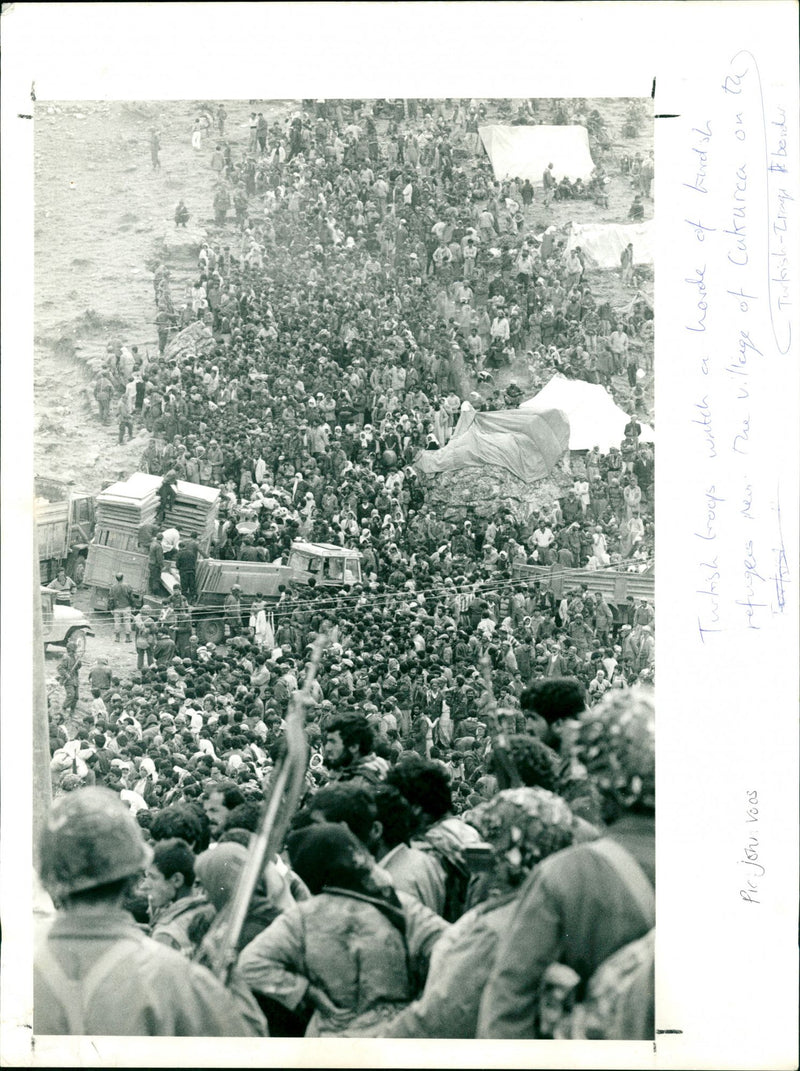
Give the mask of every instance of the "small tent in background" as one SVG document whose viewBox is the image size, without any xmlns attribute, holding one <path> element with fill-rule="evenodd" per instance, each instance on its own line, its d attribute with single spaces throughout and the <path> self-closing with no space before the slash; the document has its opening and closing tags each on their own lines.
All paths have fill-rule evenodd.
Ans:
<svg viewBox="0 0 800 1071">
<path fill-rule="evenodd" d="M 556 409 L 566 414 L 569 422 L 569 450 L 588 450 L 596 445 L 605 453 L 612 447 L 619 447 L 624 437 L 624 429 L 630 418 L 616 403 L 604 387 L 581 380 L 571 380 L 557 373 L 537 395 L 521 403 L 519 410 L 544 414 Z M 654 433 L 651 427 L 640 421 L 642 429 L 640 441 L 654 442 Z"/>
<path fill-rule="evenodd" d="M 488 125 L 479 127 L 479 134 L 493 167 L 495 179 L 499 181 L 508 178 L 528 179 L 533 183 L 541 184 L 543 172 L 552 163 L 554 176 L 560 181 L 565 175 L 571 182 L 577 179 L 588 180 L 595 166 L 591 156 L 587 129 L 582 126 L 520 126 Z"/>
<path fill-rule="evenodd" d="M 529 412 L 520 409 L 478 413 L 466 400 L 462 405 L 459 420 L 449 442 L 442 449 L 420 452 L 413 464 L 419 472 L 428 474 L 455 471 L 463 468 L 495 466 L 507 470 L 524 483 L 532 483 L 547 476 L 567 449 L 569 438 L 569 425 L 564 413 L 545 409 Z"/>
<path fill-rule="evenodd" d="M 653 264 L 654 257 L 655 233 L 654 221 L 650 220 L 645 222 L 627 225 L 615 224 L 584 224 L 572 223 L 568 232 L 566 249 L 567 253 L 575 247 L 580 247 L 590 268 L 611 269 L 620 267 L 620 255 L 629 243 L 633 245 L 634 264 Z"/>
</svg>

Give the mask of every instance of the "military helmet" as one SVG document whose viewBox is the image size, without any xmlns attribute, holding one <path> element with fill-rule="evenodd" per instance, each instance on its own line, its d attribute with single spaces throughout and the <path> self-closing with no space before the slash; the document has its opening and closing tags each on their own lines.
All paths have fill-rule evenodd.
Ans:
<svg viewBox="0 0 800 1071">
<path fill-rule="evenodd" d="M 653 689 L 643 685 L 637 685 L 626 690 L 609 692 L 600 702 L 581 715 L 575 757 L 583 765 L 603 796 L 621 810 L 635 809 L 653 811 L 655 804 L 655 714 Z"/>
<path fill-rule="evenodd" d="M 114 792 L 101 787 L 86 787 L 70 793 L 56 800 L 51 809 L 41 836 L 39 870 L 43 884 L 56 901 L 70 894 L 88 890 L 136 874 L 148 865 L 151 851 L 143 841 L 139 827 L 127 807 Z"/>
</svg>

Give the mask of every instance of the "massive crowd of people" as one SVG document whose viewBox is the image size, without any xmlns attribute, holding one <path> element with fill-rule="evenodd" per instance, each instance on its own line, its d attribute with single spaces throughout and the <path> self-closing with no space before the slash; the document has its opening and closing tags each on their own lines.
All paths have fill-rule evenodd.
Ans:
<svg viewBox="0 0 800 1071">
<path fill-rule="evenodd" d="M 652 369 L 652 320 L 629 258 L 620 265 L 631 296 L 620 311 L 601 299 L 579 249 L 565 253 L 563 232 L 547 222 L 549 183 L 496 182 L 478 139 L 479 104 L 414 103 L 402 118 L 377 119 L 370 102 L 321 102 L 283 125 L 253 113 L 245 148 L 228 141 L 224 107 L 209 117 L 219 138 L 211 160 L 214 218 L 189 294 L 177 294 L 165 263 L 153 273 L 160 354 L 151 359 L 113 339 L 95 394 L 103 421 L 115 404 L 122 438 L 139 421 L 151 434 L 140 468 L 157 475 L 221 487 L 222 503 L 210 554 L 223 560 L 278 561 L 297 538 L 359 548 L 364 582 L 338 589 L 314 584 L 245 606 L 235 588 L 224 604 L 224 643 L 200 643 L 188 613 L 197 543 L 178 560 L 183 588 L 161 612 L 133 607 L 136 670 L 97 661 L 90 670 L 91 705 L 80 702 L 79 657 L 68 649 L 49 697 L 56 820 L 41 876 L 60 907 L 47 964 L 74 938 L 88 901 L 133 912 L 126 940 L 148 933 L 179 955 L 210 963 L 208 925 L 226 909 L 284 744 L 285 721 L 315 637 L 329 638 L 305 718 L 310 753 L 304 796 L 283 854 L 269 861 L 251 906 L 229 995 L 204 1022 L 214 980 L 197 967 L 186 998 L 138 990 L 94 1013 L 93 1033 L 183 1033 L 437 1037 L 645 1037 L 652 1028 L 653 608 L 642 599 L 613 604 L 581 583 L 555 597 L 549 580 L 520 575 L 519 565 L 643 571 L 653 563 L 653 450 L 639 441 Z M 620 447 L 570 458 L 571 489 L 526 523 L 507 512 L 446 522 L 426 503 L 426 484 L 412 466 L 419 451 L 446 445 L 465 397 L 485 411 L 517 405 L 521 373 L 531 393 L 555 372 L 606 385 L 631 415 Z M 116 831 L 122 867 L 64 851 L 56 831 L 74 822 L 91 841 L 97 813 Z M 43 968 L 37 1007 L 48 1032 L 67 1033 L 68 1019 Z M 647 197 L 640 159 L 613 177 Z M 604 185 L 608 165 L 592 112 L 598 165 L 591 189 Z M 483 672 L 488 663 L 499 713 L 495 723 Z M 497 731 L 508 736 L 513 788 Z M 514 121 L 541 120 L 524 105 Z"/>
</svg>

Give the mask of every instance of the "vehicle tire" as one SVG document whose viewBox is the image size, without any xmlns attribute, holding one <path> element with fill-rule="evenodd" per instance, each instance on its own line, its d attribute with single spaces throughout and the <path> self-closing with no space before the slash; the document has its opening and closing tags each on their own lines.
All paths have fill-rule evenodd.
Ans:
<svg viewBox="0 0 800 1071">
<path fill-rule="evenodd" d="M 76 628 L 70 630 L 67 634 L 65 641 L 65 649 L 67 641 L 72 640 L 76 643 L 76 652 L 79 658 L 83 658 L 86 650 L 87 641 L 85 628 Z"/>
<path fill-rule="evenodd" d="M 224 624 L 221 620 L 210 618 L 201 619 L 196 622 L 196 632 L 201 645 L 209 643 L 220 644 L 224 642 L 225 635 L 224 628 Z"/>
</svg>

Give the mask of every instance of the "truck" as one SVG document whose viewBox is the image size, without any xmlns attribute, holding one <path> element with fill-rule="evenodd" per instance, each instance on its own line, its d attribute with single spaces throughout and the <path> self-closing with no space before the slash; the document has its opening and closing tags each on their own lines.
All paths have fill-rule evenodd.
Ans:
<svg viewBox="0 0 800 1071">
<path fill-rule="evenodd" d="M 93 495 L 87 492 L 74 490 L 67 484 L 46 478 L 36 477 L 34 489 L 34 510 L 41 578 L 43 583 L 47 583 L 54 578 L 59 568 L 63 566 L 70 577 L 80 583 L 80 574 L 84 567 L 89 544 L 95 527 L 95 500 Z"/>
<path fill-rule="evenodd" d="M 192 612 L 198 637 L 202 643 L 222 643 L 225 635 L 223 603 L 235 584 L 241 589 L 241 603 L 245 612 L 256 598 L 262 598 L 269 605 L 277 603 L 283 591 L 290 591 L 307 586 L 312 579 L 320 586 L 336 588 L 361 582 L 361 552 L 327 543 L 309 543 L 296 539 L 291 546 L 286 563 L 281 560 L 272 563 L 234 560 L 205 559 L 199 562 L 196 576 L 198 598 Z"/>
<path fill-rule="evenodd" d="M 147 593 L 149 572 L 148 553 L 110 546 L 105 546 L 92 542 L 89 547 L 84 581 L 92 590 L 92 609 L 97 610 L 108 610 L 109 591 L 117 573 L 123 573 L 126 582 L 135 594 L 143 596 Z"/>
<path fill-rule="evenodd" d="M 82 612 L 70 606 L 61 605 L 56 602 L 56 592 L 42 587 L 41 597 L 43 639 L 45 648 L 49 645 L 64 647 L 71 640 L 75 640 L 79 657 L 84 655 L 86 647 L 86 637 L 94 635 L 90 622 Z"/>
<path fill-rule="evenodd" d="M 285 562 L 281 559 L 273 563 L 209 558 L 199 560 L 196 574 L 197 598 L 193 611 L 199 637 L 204 642 L 221 642 L 224 636 L 223 603 L 234 585 L 240 585 L 243 608 L 247 608 L 256 597 L 261 597 L 270 605 L 278 602 L 282 589 L 288 591 L 308 586 L 312 579 L 317 586 L 337 588 L 361 583 L 361 554 L 358 550 L 325 543 L 310 543 L 296 539 L 292 544 Z M 123 573 L 126 582 L 148 608 L 158 610 L 164 600 L 149 593 L 148 553 L 92 544 L 84 581 L 92 587 L 92 608 L 98 610 L 108 609 L 108 592 L 117 573 Z M 162 586 L 168 594 L 179 581 L 177 570 L 168 561 L 161 575 Z"/>
<path fill-rule="evenodd" d="M 559 566 L 515 565 L 511 571 L 515 579 L 525 579 L 546 584 L 558 599 L 563 593 L 577 590 L 584 583 L 591 593 L 603 592 L 609 605 L 617 607 L 623 605 L 629 595 L 638 600 L 644 600 L 652 605 L 654 601 L 654 576 L 651 569 L 643 573 L 637 573 L 608 569 L 598 570 L 570 569 Z"/>
<path fill-rule="evenodd" d="M 201 552 L 207 552 L 212 542 L 220 495 L 219 489 L 179 480 L 173 483 L 173 495 L 166 510 L 158 503 L 163 481 L 161 476 L 136 471 L 124 480 L 119 480 L 103 489 L 96 497 L 96 525 L 87 555 L 85 583 L 92 588 L 93 609 L 108 609 L 108 594 L 117 573 L 122 573 L 134 592 L 143 596 L 147 592 L 149 547 L 156 524 L 183 534 L 195 533 Z M 163 585 L 169 591 L 178 582 L 177 573 L 171 574 L 168 568 L 163 575 Z"/>
<path fill-rule="evenodd" d="M 357 550 L 327 543 L 311 543 L 296 539 L 291 545 L 287 565 L 297 583 L 306 584 L 313 578 L 321 586 L 339 586 L 359 584 L 362 580 L 361 566 L 362 554 Z"/>
</svg>

